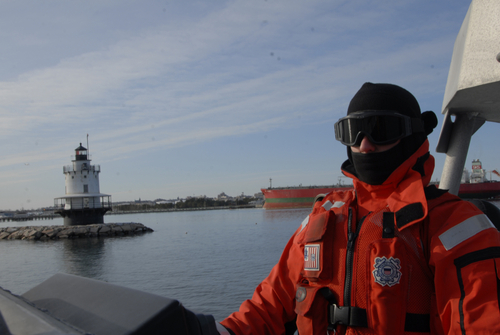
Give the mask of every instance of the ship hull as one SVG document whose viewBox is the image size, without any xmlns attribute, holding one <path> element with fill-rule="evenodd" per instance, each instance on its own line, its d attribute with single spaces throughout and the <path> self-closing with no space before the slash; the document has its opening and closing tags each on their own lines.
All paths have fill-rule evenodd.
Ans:
<svg viewBox="0 0 500 335">
<path fill-rule="evenodd" d="M 352 186 L 345 187 L 327 186 L 320 186 L 318 187 L 301 187 L 279 188 L 261 189 L 265 198 L 265 203 L 263 207 L 266 209 L 281 209 L 304 208 L 311 208 L 315 198 L 318 194 L 325 194 L 333 191 L 342 190 L 347 190 L 352 189 Z M 464 199 L 490 199 L 500 196 L 500 182 L 487 182 L 485 183 L 479 183 L 461 184 L 459 190 L 459 196 Z"/>
<path fill-rule="evenodd" d="M 494 198 L 500 196 L 500 182 L 485 182 L 481 183 L 471 183 L 461 184 L 459 190 L 459 197 L 466 199 L 487 199 Z"/>
<path fill-rule="evenodd" d="M 265 198 L 265 203 L 263 207 L 266 209 L 279 209 L 302 208 L 311 208 L 315 198 L 318 194 L 325 194 L 337 190 L 347 190 L 352 189 L 352 186 L 346 187 L 324 186 L 318 187 L 299 187 L 281 188 L 261 189 Z"/>
</svg>

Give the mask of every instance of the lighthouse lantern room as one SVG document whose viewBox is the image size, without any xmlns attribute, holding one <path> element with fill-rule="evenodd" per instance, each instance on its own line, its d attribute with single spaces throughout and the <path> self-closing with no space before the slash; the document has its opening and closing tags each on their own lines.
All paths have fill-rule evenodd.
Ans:
<svg viewBox="0 0 500 335">
<path fill-rule="evenodd" d="M 104 215 L 108 210 L 112 210 L 111 205 L 111 195 L 100 193 L 99 182 L 100 165 L 91 165 L 87 149 L 80 143 L 79 147 L 75 149 L 75 158 L 70 165 L 63 167 L 63 172 L 65 176 L 65 196 L 54 199 L 54 204 L 56 208 L 55 212 L 64 217 L 64 225 L 68 226 L 77 225 L 84 225 L 98 223 L 104 223 Z"/>
</svg>

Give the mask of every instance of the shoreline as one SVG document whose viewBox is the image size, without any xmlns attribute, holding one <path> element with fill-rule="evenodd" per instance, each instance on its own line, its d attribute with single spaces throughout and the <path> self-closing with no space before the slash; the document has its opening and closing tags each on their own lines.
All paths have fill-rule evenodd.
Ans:
<svg viewBox="0 0 500 335">
<path fill-rule="evenodd" d="M 122 211 L 110 211 L 105 214 L 105 216 L 116 215 L 128 214 L 147 213 L 175 212 L 196 211 L 214 210 L 235 209 L 261 208 L 263 206 L 249 205 L 236 205 L 232 206 L 226 206 L 206 207 L 184 208 L 175 209 L 177 208 L 162 209 L 145 209 L 147 210 L 142 209 L 138 210 Z"/>
</svg>

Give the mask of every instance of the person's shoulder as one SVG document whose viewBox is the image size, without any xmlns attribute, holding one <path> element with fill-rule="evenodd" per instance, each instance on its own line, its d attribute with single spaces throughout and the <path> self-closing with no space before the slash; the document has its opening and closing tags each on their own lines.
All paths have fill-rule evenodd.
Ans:
<svg viewBox="0 0 500 335">
<path fill-rule="evenodd" d="M 473 215 L 477 213 L 482 213 L 477 207 L 468 201 L 464 200 L 457 196 L 448 192 L 448 190 L 439 189 L 434 185 L 430 185 L 424 189 L 426 198 L 428 203 L 429 213 L 440 213 L 447 212 L 451 214 L 451 212 L 464 213 L 464 212 L 471 213 L 468 215 Z"/>
<path fill-rule="evenodd" d="M 446 190 L 440 189 L 435 186 L 437 185 L 430 185 L 424 188 L 425 196 L 428 201 L 431 200 L 435 200 L 439 198 L 441 199 L 439 200 L 449 200 L 458 198 L 450 193 Z"/>
<path fill-rule="evenodd" d="M 433 185 L 425 188 L 429 211 L 428 218 L 433 229 L 438 230 L 448 229 L 463 222 L 473 222 L 477 221 L 481 223 L 488 221 L 500 231 L 500 209 L 493 204 L 485 200 L 464 200 L 457 196 L 450 193 L 446 190 L 440 190 Z"/>
<path fill-rule="evenodd" d="M 317 194 L 313 202 L 313 210 L 312 214 L 316 214 L 321 207 L 327 210 L 333 207 L 340 207 L 346 204 L 350 204 L 355 198 L 355 191 L 351 189 L 347 190 L 335 190 L 325 194 Z"/>
</svg>

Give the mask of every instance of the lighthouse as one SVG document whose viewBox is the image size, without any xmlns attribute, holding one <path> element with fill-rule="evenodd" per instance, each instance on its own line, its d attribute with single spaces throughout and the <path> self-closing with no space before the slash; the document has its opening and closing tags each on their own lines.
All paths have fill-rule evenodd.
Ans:
<svg viewBox="0 0 500 335">
<path fill-rule="evenodd" d="M 104 214 L 111 209 L 111 195 L 100 193 L 99 181 L 100 165 L 91 165 L 87 149 L 80 143 L 79 147 L 75 149 L 75 158 L 72 162 L 72 165 L 63 166 L 63 173 L 65 176 L 65 196 L 54 199 L 54 204 L 56 208 L 55 212 L 61 215 L 64 219 L 64 226 L 93 224 L 96 223 L 104 223 Z"/>
</svg>

